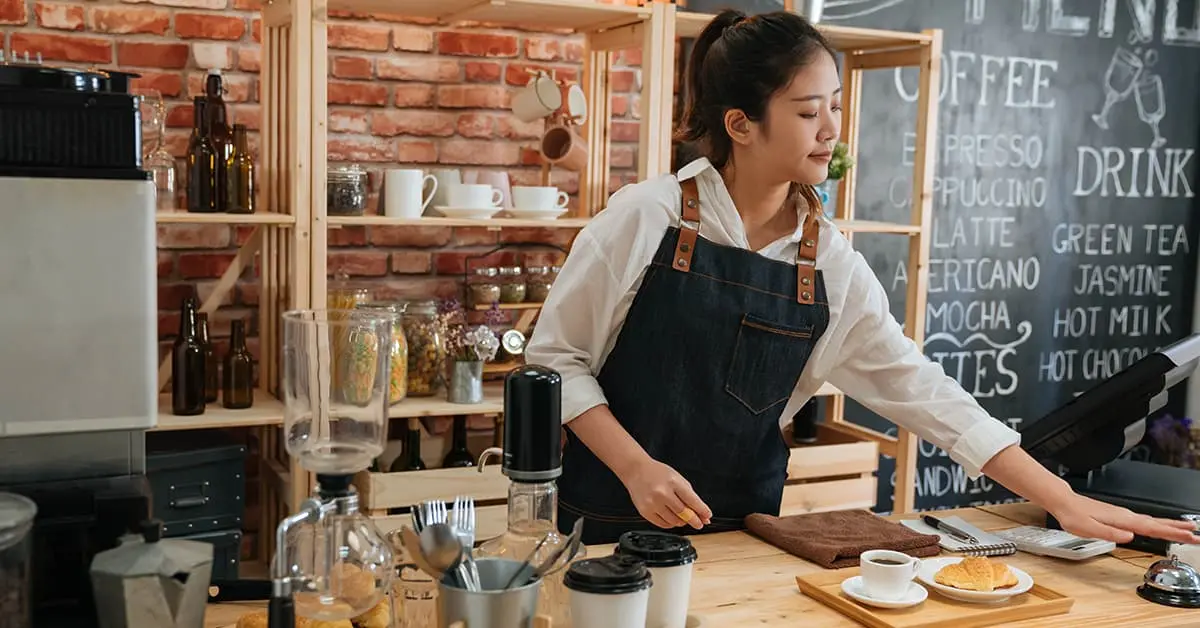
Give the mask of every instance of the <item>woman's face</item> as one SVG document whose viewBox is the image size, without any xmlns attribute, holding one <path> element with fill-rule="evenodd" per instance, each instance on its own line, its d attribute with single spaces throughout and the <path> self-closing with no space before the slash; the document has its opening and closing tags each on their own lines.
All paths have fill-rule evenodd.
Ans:
<svg viewBox="0 0 1200 628">
<path fill-rule="evenodd" d="M 767 106 L 765 124 L 757 124 L 750 147 L 755 167 L 773 170 L 780 180 L 815 185 L 826 180 L 833 147 L 840 135 L 841 117 L 841 82 L 834 59 L 824 51 L 820 51 L 798 71 L 789 85 L 775 94 Z"/>
</svg>

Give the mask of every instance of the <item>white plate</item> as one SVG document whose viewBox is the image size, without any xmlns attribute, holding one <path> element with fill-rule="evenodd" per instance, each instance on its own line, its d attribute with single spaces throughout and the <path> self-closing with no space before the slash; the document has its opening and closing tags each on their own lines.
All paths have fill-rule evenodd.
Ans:
<svg viewBox="0 0 1200 628">
<path fill-rule="evenodd" d="M 904 597 L 898 600 L 884 600 L 870 596 L 864 589 L 861 576 L 853 576 L 843 581 L 841 585 L 841 591 L 853 599 L 864 604 L 881 608 L 896 609 L 911 607 L 921 603 L 927 599 L 928 591 L 923 587 L 915 582 L 910 582 L 909 588 Z"/>
<path fill-rule="evenodd" d="M 517 209 L 516 208 L 506 210 L 506 215 L 512 218 L 519 219 L 546 220 L 554 220 L 568 211 L 567 208 L 543 209 Z"/>
<path fill-rule="evenodd" d="M 502 210 L 502 207 L 467 208 L 463 207 L 457 207 L 437 206 L 434 209 L 443 216 L 447 218 L 480 220 L 489 219 Z"/>
<path fill-rule="evenodd" d="M 974 591 L 954 588 L 937 583 L 934 578 L 936 573 L 943 567 L 949 564 L 960 562 L 963 557 L 940 557 L 926 559 L 922 561 L 917 577 L 920 582 L 947 597 L 966 602 L 989 603 L 996 603 L 1005 601 L 1014 596 L 1028 592 L 1034 584 L 1033 578 L 1026 572 L 1010 564 L 1006 563 L 1013 574 L 1017 577 L 1018 582 L 1015 586 L 995 590 L 991 592 Z"/>
</svg>

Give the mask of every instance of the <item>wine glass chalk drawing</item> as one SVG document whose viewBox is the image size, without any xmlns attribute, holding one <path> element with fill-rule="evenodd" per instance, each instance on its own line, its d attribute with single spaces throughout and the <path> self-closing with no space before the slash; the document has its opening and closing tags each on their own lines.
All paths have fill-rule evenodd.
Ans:
<svg viewBox="0 0 1200 628">
<path fill-rule="evenodd" d="M 1150 146 L 1155 149 L 1164 145 L 1167 140 L 1160 133 L 1159 124 L 1165 115 L 1164 90 L 1161 77 L 1156 74 L 1145 74 L 1138 80 L 1134 93 L 1135 100 L 1140 119 L 1151 127 L 1155 136 Z"/>
<path fill-rule="evenodd" d="M 1108 115 L 1113 105 L 1127 98 L 1133 89 L 1145 66 L 1143 61 L 1140 57 L 1126 49 L 1118 47 L 1114 52 L 1105 74 L 1105 102 L 1101 111 L 1092 115 L 1093 121 L 1102 129 L 1109 130 Z"/>
</svg>

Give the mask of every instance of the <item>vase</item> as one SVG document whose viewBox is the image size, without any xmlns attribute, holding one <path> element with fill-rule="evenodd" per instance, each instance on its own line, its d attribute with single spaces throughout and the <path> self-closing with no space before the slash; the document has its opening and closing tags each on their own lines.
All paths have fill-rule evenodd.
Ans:
<svg viewBox="0 0 1200 628">
<path fill-rule="evenodd" d="M 447 398 L 450 403 L 471 404 L 481 403 L 483 399 L 483 361 L 454 361 L 451 369 L 449 384 L 447 388 Z"/>
</svg>

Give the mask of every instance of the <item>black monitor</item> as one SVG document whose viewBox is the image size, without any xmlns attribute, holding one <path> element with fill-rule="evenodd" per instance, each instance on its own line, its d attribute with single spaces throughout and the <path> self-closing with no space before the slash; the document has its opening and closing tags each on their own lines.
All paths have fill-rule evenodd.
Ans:
<svg viewBox="0 0 1200 628">
<path fill-rule="evenodd" d="M 1081 494 L 1152 516 L 1176 518 L 1200 514 L 1200 471 L 1120 459 L 1121 455 L 1135 447 L 1145 435 L 1147 417 L 1166 405 L 1170 388 L 1190 377 L 1200 362 L 1200 334 L 1194 334 L 1147 356 L 1091 388 L 1041 419 L 1021 429 L 1022 448 L 1043 464 L 1060 466 L 1072 488 Z M 1165 543 L 1139 538 L 1128 546 L 1161 553 L 1165 550 Z M 1058 527 L 1051 518 L 1048 527 Z"/>
</svg>

